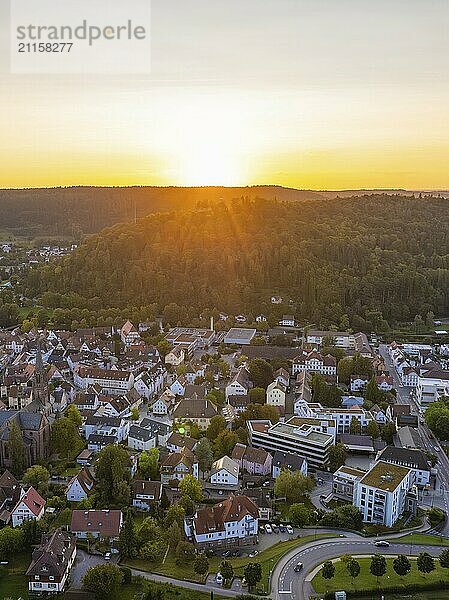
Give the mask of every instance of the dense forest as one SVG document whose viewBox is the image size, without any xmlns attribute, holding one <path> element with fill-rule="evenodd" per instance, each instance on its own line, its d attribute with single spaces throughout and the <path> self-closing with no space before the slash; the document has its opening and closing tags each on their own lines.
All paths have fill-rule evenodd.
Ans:
<svg viewBox="0 0 449 600">
<path fill-rule="evenodd" d="M 273 199 L 289 201 L 318 198 L 360 194 L 362 191 L 325 192 L 291 189 L 278 186 L 230 187 L 193 187 L 189 188 L 169 187 L 79 187 L 12 190 L 0 190 L 0 228 L 4 234 L 31 238 L 40 237 L 49 237 L 68 238 L 78 241 L 86 234 L 96 233 L 105 228 L 118 223 L 134 221 L 135 217 L 143 217 L 155 212 L 168 211 L 180 209 L 188 210 L 214 201 L 229 200 L 240 197 Z M 397 189 L 390 193 L 401 193 Z"/>
<path fill-rule="evenodd" d="M 253 315 L 274 310 L 269 298 L 276 293 L 284 298 L 283 310 L 294 312 L 297 318 L 322 325 L 352 326 L 357 329 L 380 329 L 388 323 L 411 320 L 417 315 L 449 313 L 449 199 L 402 197 L 379 195 L 335 199 L 317 198 L 290 203 L 271 200 L 212 202 L 194 210 L 159 213 L 128 223 L 114 226 L 88 238 L 73 254 L 61 261 L 30 272 L 24 288 L 25 295 L 51 297 L 53 306 L 71 306 L 66 297 L 78 297 L 78 304 L 91 309 L 98 306 L 133 307 L 154 304 L 161 309 L 173 303 L 197 314 L 206 308 L 237 314 L 241 312 Z"/>
</svg>

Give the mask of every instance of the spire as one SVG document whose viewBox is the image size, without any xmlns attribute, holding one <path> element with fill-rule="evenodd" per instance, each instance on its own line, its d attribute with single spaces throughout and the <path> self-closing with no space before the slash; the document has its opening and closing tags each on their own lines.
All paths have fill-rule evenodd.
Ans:
<svg viewBox="0 0 449 600">
<path fill-rule="evenodd" d="M 44 370 L 43 357 L 42 359 L 41 342 L 40 337 L 38 337 L 37 344 L 36 356 L 35 367 L 36 373 L 42 374 Z"/>
</svg>

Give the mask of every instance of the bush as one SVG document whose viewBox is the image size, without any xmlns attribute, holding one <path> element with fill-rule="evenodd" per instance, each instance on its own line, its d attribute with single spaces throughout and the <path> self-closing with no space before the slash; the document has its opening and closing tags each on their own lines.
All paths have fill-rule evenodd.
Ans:
<svg viewBox="0 0 449 600">
<path fill-rule="evenodd" d="M 132 579 L 132 573 L 130 568 L 128 567 L 120 567 L 120 571 L 122 572 L 123 576 L 123 584 L 127 584 L 131 583 Z"/>
</svg>

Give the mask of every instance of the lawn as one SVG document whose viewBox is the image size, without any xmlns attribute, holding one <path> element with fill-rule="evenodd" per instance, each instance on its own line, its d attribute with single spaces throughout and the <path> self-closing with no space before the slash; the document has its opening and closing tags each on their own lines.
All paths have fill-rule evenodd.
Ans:
<svg viewBox="0 0 449 600">
<path fill-rule="evenodd" d="M 387 571 L 385 575 L 379 578 L 379 585 L 376 578 L 369 571 L 371 560 L 370 558 L 357 559 L 361 568 L 359 576 L 352 583 L 345 567 L 341 561 L 337 561 L 335 564 L 336 569 L 334 577 L 330 580 L 324 580 L 319 571 L 312 580 L 312 586 L 317 593 L 325 593 L 326 591 L 349 590 L 361 591 L 364 590 L 371 590 L 383 593 L 392 587 L 404 586 L 418 584 L 425 584 L 434 582 L 445 581 L 449 582 L 449 573 L 447 569 L 443 569 L 436 560 L 435 563 L 436 569 L 432 572 L 426 575 L 422 575 L 417 569 L 416 564 L 416 560 L 412 560 L 412 567 L 410 572 L 405 578 L 400 578 L 394 571 L 392 567 L 393 558 L 387 558 Z"/>
<path fill-rule="evenodd" d="M 159 584 L 155 582 L 145 582 L 144 586 L 150 585 L 152 589 L 162 589 L 165 591 L 167 600 L 210 600 L 210 593 L 206 592 L 200 592 L 165 584 Z M 141 600 L 142 598 L 144 587 L 141 582 L 135 582 L 135 579 L 133 583 L 121 586 L 120 591 L 120 600 Z M 172 590 L 172 594 L 168 595 L 168 590 Z M 220 600 L 221 597 L 215 596 L 216 600 Z"/>
<path fill-rule="evenodd" d="M 412 533 L 396 539 L 395 538 L 394 543 L 435 546 L 449 546 L 449 539 L 445 537 L 434 535 L 428 535 L 420 533 Z"/>
<path fill-rule="evenodd" d="M 257 556 L 252 558 L 248 557 L 232 558 L 227 559 L 233 565 L 236 576 L 243 576 L 243 571 L 246 565 L 251 562 L 259 562 L 262 566 L 262 580 L 261 584 L 267 590 L 269 574 L 274 566 L 283 555 L 292 549 L 303 545 L 315 539 L 336 537 L 329 534 L 317 534 L 316 536 L 311 535 L 280 542 L 261 552 Z M 177 565 L 175 555 L 171 552 L 167 555 L 166 562 L 157 564 L 138 559 L 126 561 L 126 565 L 141 570 L 155 573 L 182 580 L 187 580 L 201 582 L 202 580 L 198 575 L 194 573 L 192 564 L 187 564 Z M 215 573 L 219 571 L 221 562 L 225 559 L 218 557 L 213 557 L 209 559 L 209 573 Z"/>
<path fill-rule="evenodd" d="M 28 553 L 20 553 L 10 557 L 8 565 L 0 566 L 0 598 L 11 598 L 15 600 L 21 597 L 27 597 L 28 593 L 28 579 L 24 574 L 30 565 L 31 559 L 31 555 Z"/>
</svg>

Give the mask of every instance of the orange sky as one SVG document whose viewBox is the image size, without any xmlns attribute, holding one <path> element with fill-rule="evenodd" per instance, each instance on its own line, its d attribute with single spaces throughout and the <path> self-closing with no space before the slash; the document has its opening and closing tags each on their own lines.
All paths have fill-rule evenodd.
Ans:
<svg viewBox="0 0 449 600">
<path fill-rule="evenodd" d="M 152 73 L 140 76 L 16 76 L 8 74 L 4 56 L 0 60 L 0 187 L 79 185 L 222 185 L 277 184 L 303 188 L 330 189 L 387 187 L 449 189 L 449 43 L 447 35 L 449 4 L 442 0 L 427 2 L 408 0 L 406 13 L 402 2 L 356 0 L 230 0 L 225 3 L 212 3 L 201 0 L 152 0 Z M 4 42 L 7 26 L 2 19 L 0 33 Z"/>
</svg>

